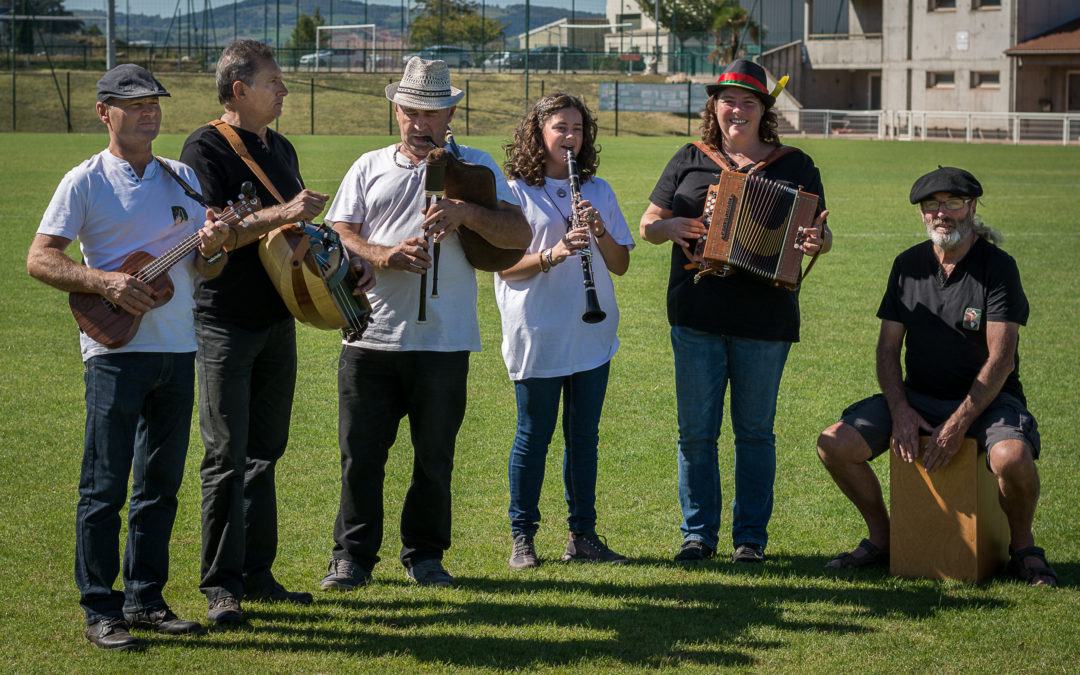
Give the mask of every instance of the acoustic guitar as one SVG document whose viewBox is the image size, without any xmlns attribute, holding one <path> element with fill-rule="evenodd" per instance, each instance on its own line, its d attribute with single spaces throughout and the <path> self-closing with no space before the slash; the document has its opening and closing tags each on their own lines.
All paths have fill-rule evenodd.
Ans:
<svg viewBox="0 0 1080 675">
<path fill-rule="evenodd" d="M 122 347 L 132 340 L 137 333 L 143 315 L 133 315 L 101 295 L 94 293 L 70 293 L 69 306 L 81 331 L 94 340 L 110 349 Z M 164 305 L 170 301 L 174 293 L 174 287 L 167 273 L 170 268 L 185 258 L 200 245 L 200 239 L 197 231 L 157 258 L 144 251 L 137 251 L 128 255 L 116 271 L 127 273 L 150 286 L 154 302 L 153 309 Z M 260 203 L 250 183 L 246 183 L 237 203 L 231 203 L 217 219 L 231 226 L 245 227 L 243 219 L 260 209 Z"/>
</svg>

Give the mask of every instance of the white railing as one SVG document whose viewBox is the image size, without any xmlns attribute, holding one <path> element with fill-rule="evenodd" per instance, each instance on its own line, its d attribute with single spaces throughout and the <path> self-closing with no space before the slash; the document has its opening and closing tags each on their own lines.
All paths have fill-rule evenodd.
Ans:
<svg viewBox="0 0 1080 675">
<path fill-rule="evenodd" d="M 969 142 L 1048 143 L 1067 145 L 1080 142 L 1080 114 L 1044 113 L 1004 113 L 936 111 L 895 111 L 891 110 L 865 111 L 806 109 L 778 109 L 777 112 L 796 133 L 829 137 L 874 137 L 882 139 L 915 140 L 953 140 Z"/>
</svg>

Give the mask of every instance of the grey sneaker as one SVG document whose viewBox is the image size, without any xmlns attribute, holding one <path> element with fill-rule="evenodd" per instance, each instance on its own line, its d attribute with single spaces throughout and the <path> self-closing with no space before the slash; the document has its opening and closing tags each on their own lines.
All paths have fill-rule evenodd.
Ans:
<svg viewBox="0 0 1080 675">
<path fill-rule="evenodd" d="M 732 556 L 732 561 L 736 563 L 754 563 L 759 564 L 765 562 L 765 555 L 761 546 L 754 543 L 745 543 L 737 546 L 735 551 Z"/>
<path fill-rule="evenodd" d="M 525 534 L 521 534 L 514 537 L 512 551 L 509 561 L 509 567 L 512 569 L 521 569 L 538 567 L 540 563 L 537 557 L 534 546 L 533 537 Z"/>
<path fill-rule="evenodd" d="M 227 595 L 209 602 L 208 618 L 211 625 L 238 625 L 244 622 L 244 615 L 239 601 L 231 596 Z"/>
<path fill-rule="evenodd" d="M 627 558 L 613 551 L 608 547 L 604 538 L 594 532 L 584 533 L 571 533 L 567 544 L 566 551 L 562 557 L 563 562 L 574 561 L 580 561 L 603 562 L 615 564 L 623 564 L 628 562 Z"/>
<path fill-rule="evenodd" d="M 425 559 L 406 569 L 407 576 L 421 586 L 438 587 L 452 587 L 454 583 L 454 579 L 445 569 L 439 559 Z"/>
<path fill-rule="evenodd" d="M 124 612 L 124 617 L 130 628 L 151 629 L 160 634 L 175 635 L 184 635 L 199 634 L 203 632 L 203 626 L 197 622 L 179 619 L 167 606 L 160 606 L 135 612 Z"/>
<path fill-rule="evenodd" d="M 321 586 L 322 590 L 333 590 L 348 591 L 369 584 L 372 578 L 371 573 L 358 564 L 347 560 L 331 558 L 327 570 L 327 575 L 322 579 Z"/>
</svg>

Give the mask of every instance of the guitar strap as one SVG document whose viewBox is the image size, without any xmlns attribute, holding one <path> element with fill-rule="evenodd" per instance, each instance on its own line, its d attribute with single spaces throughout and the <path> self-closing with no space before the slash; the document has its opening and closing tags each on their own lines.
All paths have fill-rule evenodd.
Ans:
<svg viewBox="0 0 1080 675">
<path fill-rule="evenodd" d="M 201 194 L 197 192 L 185 181 L 159 156 L 153 156 L 160 165 L 181 187 L 187 196 L 206 208 L 207 205 Z"/>
<path fill-rule="evenodd" d="M 240 157 L 268 191 L 281 205 L 286 202 L 265 173 L 254 159 L 239 136 L 231 126 L 220 119 L 216 119 L 206 124 L 215 127 L 228 142 L 235 153 Z M 301 237 L 294 251 L 292 263 L 296 266 L 306 255 L 310 244 L 307 237 Z M 280 231 L 303 229 L 298 223 L 289 223 L 277 229 Z M 259 239 L 265 238 L 270 233 L 264 233 Z"/>
</svg>

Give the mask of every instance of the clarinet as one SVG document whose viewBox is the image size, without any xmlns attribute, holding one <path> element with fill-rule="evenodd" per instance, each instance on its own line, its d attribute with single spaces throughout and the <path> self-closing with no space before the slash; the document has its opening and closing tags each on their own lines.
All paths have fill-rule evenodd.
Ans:
<svg viewBox="0 0 1080 675">
<path fill-rule="evenodd" d="M 593 254 L 590 245 L 576 251 L 580 257 L 583 275 L 586 304 L 586 309 L 581 319 L 586 323 L 592 324 L 602 322 L 606 317 L 606 313 L 600 308 L 594 281 L 592 267 L 592 258 Z M 581 227 L 579 212 L 579 206 L 582 199 L 575 155 L 572 149 L 567 148 L 566 153 L 571 191 L 571 216 L 568 224 L 570 229 L 577 229 Z"/>
</svg>

